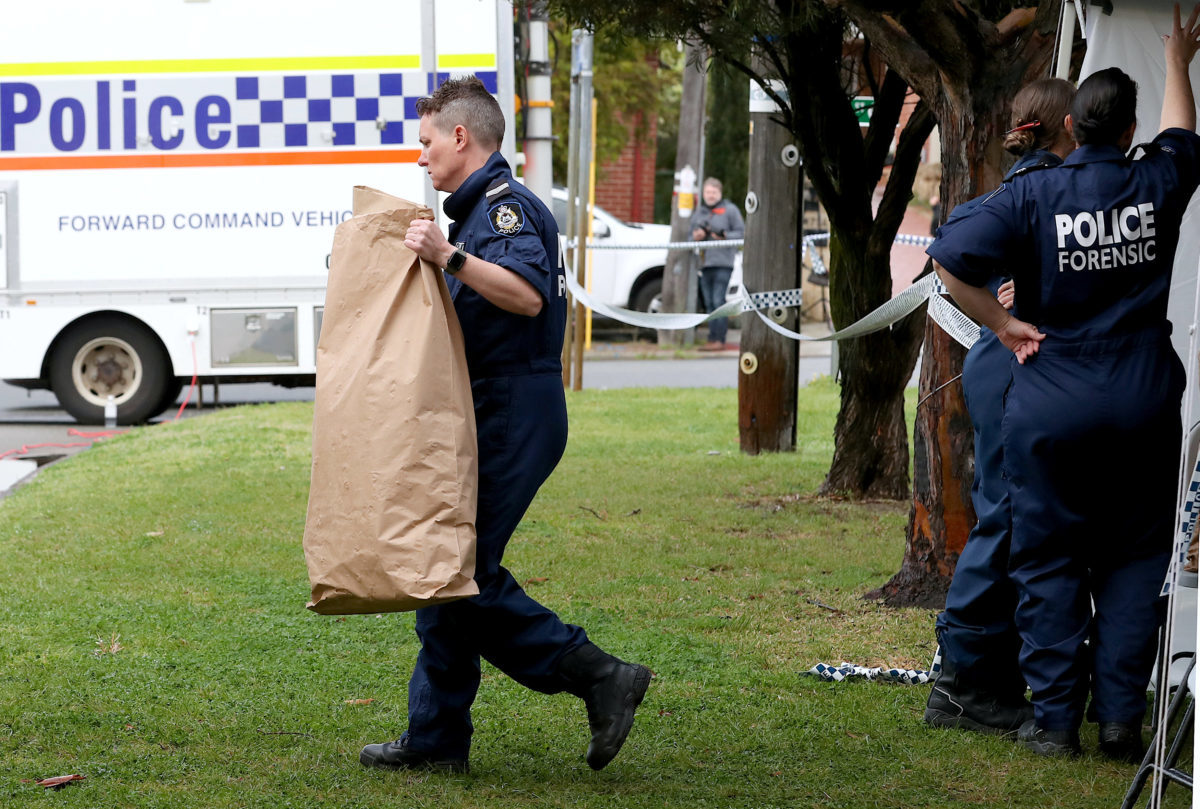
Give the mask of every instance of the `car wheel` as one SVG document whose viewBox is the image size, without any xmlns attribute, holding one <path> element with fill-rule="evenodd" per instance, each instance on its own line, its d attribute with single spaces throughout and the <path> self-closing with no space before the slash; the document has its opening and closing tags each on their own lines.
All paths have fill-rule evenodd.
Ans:
<svg viewBox="0 0 1200 809">
<path fill-rule="evenodd" d="M 661 295 L 662 283 L 661 277 L 651 279 L 640 287 L 634 296 L 632 308 L 637 311 L 655 313 L 662 312 L 662 299 Z"/>
</svg>

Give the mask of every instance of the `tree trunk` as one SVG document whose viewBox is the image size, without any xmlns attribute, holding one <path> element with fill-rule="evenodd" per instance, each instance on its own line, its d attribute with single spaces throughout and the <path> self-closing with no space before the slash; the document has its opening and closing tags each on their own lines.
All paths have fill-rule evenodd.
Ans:
<svg viewBox="0 0 1200 809">
<path fill-rule="evenodd" d="M 909 457 L 904 410 L 904 390 L 917 360 L 923 315 L 918 313 L 889 329 L 840 343 L 839 358 L 842 373 L 841 404 L 835 429 L 835 453 L 820 494 L 900 500 L 909 497 Z M 922 146 L 932 127 L 932 116 L 923 104 L 916 109 L 900 135 L 887 185 L 873 218 L 863 216 L 869 207 L 848 207 L 831 217 L 830 268 L 830 294 L 834 324 L 844 328 L 892 297 L 890 251 L 908 201 Z M 892 74 L 883 82 L 880 116 L 898 116 L 907 87 Z M 869 137 L 864 151 L 877 154 L 880 141 Z M 864 182 L 863 190 L 868 200 L 874 188 Z"/>
<path fill-rule="evenodd" d="M 960 376 L 966 351 L 931 320 L 925 327 L 924 349 L 919 386 L 919 403 L 915 417 L 913 502 L 906 534 L 905 553 L 900 570 L 880 589 L 868 594 L 891 606 L 913 606 L 942 609 L 958 558 L 977 519 L 970 497 L 974 474 L 973 430 L 963 395 Z M 966 121 L 960 112 L 956 119 L 945 109 L 942 114 L 943 175 L 940 191 L 945 211 L 987 189 L 993 188 L 1002 181 L 1004 156 L 994 132 L 1003 132 L 1008 116 L 1007 105 L 1000 96 L 998 83 L 980 88 L 968 99 L 974 112 Z M 959 155 L 958 160 L 946 160 L 947 151 Z"/>
<path fill-rule="evenodd" d="M 880 589 L 867 594 L 867 598 L 881 598 L 890 606 L 915 606 L 939 610 L 943 606 L 956 562 L 975 519 L 970 497 L 973 477 L 973 433 L 962 395 L 961 385 L 956 381 L 947 385 L 943 369 L 961 368 L 965 350 L 926 317 L 925 336 L 925 357 L 922 363 L 920 386 L 923 398 L 917 408 L 914 432 L 914 468 L 919 471 L 914 480 L 913 500 L 902 568 Z"/>
<path fill-rule="evenodd" d="M 891 328 L 839 344 L 839 359 L 843 374 L 840 408 L 835 429 L 835 450 L 830 470 L 819 492 L 824 495 L 850 494 L 860 498 L 903 499 L 909 496 L 909 456 L 903 392 L 917 360 L 923 309 Z M 890 298 L 891 284 L 888 261 L 873 271 L 866 266 L 873 260 L 865 252 L 866 238 L 847 239 L 834 232 L 831 241 L 831 300 L 840 302 L 833 314 L 837 326 L 847 325 L 852 314 L 848 303 L 855 297 L 847 287 L 865 285 L 878 288 L 869 296 L 881 302 Z"/>
</svg>

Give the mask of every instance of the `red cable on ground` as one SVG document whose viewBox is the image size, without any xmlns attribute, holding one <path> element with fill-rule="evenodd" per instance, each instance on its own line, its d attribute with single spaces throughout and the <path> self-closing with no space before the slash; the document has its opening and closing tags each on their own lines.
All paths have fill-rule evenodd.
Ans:
<svg viewBox="0 0 1200 809">
<path fill-rule="evenodd" d="M 196 352 L 195 338 L 193 334 L 191 341 L 191 347 L 193 363 L 193 374 L 189 388 L 184 400 L 172 421 L 178 421 L 190 401 L 191 396 L 196 387 L 198 367 Z"/>
<path fill-rule="evenodd" d="M 90 447 L 97 440 L 123 434 L 127 430 L 107 430 L 91 432 L 85 432 L 71 427 L 67 432 L 71 435 L 92 440 L 81 442 L 66 443 L 50 442 L 24 445 L 18 448 L 0 452 L 0 460 L 11 455 L 21 455 L 35 449 L 52 447 L 63 448 Z M 193 376 L 185 399 L 175 416 L 173 421 L 178 421 L 189 402 L 192 394 L 197 384 L 198 374 L 198 368 L 195 341 L 193 336 L 191 344 L 193 363 Z"/>
<path fill-rule="evenodd" d="M 21 455 L 35 449 L 52 447 L 61 448 L 91 447 L 99 439 L 111 437 L 117 435 L 124 434 L 127 430 L 109 430 L 93 432 L 83 432 L 71 427 L 67 432 L 71 435 L 92 440 L 70 443 L 48 442 L 24 445 L 19 448 L 0 452 L 0 460 L 10 455 Z"/>
<path fill-rule="evenodd" d="M 67 434 L 83 438 L 90 438 L 92 439 L 105 438 L 126 433 L 126 430 L 108 430 L 93 432 L 83 432 L 71 427 Z"/>
</svg>

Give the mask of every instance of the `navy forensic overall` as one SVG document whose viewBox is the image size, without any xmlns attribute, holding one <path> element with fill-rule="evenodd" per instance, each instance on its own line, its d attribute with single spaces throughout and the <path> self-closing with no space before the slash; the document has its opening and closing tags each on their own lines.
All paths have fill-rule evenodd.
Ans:
<svg viewBox="0 0 1200 809">
<path fill-rule="evenodd" d="M 479 448 L 476 581 L 481 592 L 476 597 L 417 610 L 415 627 L 422 645 L 409 686 L 409 725 L 405 736 L 411 749 L 451 758 L 467 759 L 472 731 L 470 709 L 479 685 L 481 657 L 523 685 L 548 694 L 562 691 L 565 684 L 556 669 L 562 655 L 588 641 L 583 628 L 563 623 L 556 614 L 529 597 L 501 562 L 505 547 L 538 490 L 560 460 L 567 441 L 567 423 L 560 357 L 567 312 L 557 232 L 552 216 L 538 198 L 513 179 L 503 156 L 496 152 L 443 205 L 452 221 L 449 240 L 470 254 L 517 272 L 543 295 L 542 311 L 532 318 L 503 311 L 451 276 L 447 280 L 463 330 L 472 387 Z"/>
<path fill-rule="evenodd" d="M 937 620 L 937 633 L 943 656 L 952 661 L 959 675 L 969 686 L 986 688 L 998 694 L 1024 697 L 1026 686 L 1018 667 L 1019 638 L 1014 621 L 1018 593 L 1008 574 L 1011 517 L 1007 483 L 1002 474 L 1003 451 L 1000 428 L 1004 395 L 1009 385 L 1011 353 L 989 328 L 982 327 L 979 340 L 970 348 L 963 363 L 962 388 L 974 430 L 974 478 L 971 496 L 977 520 L 959 557 L 943 610 Z M 1005 178 L 1006 183 L 1020 174 L 1061 164 L 1061 157 L 1040 148 L 1019 157 Z M 937 234 L 942 236 L 964 219 L 988 196 L 984 195 L 957 206 Z M 1004 277 L 989 279 L 988 287 L 995 295 Z"/>
<path fill-rule="evenodd" d="M 1009 574 L 1018 590 L 1016 621 L 1022 644 L 1019 665 L 1033 693 L 1037 725 L 1046 730 L 1078 729 L 1091 677 L 1093 718 L 1101 722 L 1140 722 L 1164 606 L 1159 596 L 1169 559 L 1181 428 L 1179 414 L 1184 372 L 1171 347 L 1166 312 L 1172 265 L 1183 211 L 1200 180 L 1200 137 L 1174 128 L 1158 135 L 1142 160 L 1130 160 L 1116 147 L 1083 145 L 1059 167 L 1017 177 L 979 205 L 969 218 L 930 248 L 929 253 L 960 280 L 979 286 L 1006 266 L 1013 269 L 1021 315 L 1046 334 L 1038 353 L 1021 365 L 1012 360 L 1001 429 L 1012 516 Z"/>
</svg>

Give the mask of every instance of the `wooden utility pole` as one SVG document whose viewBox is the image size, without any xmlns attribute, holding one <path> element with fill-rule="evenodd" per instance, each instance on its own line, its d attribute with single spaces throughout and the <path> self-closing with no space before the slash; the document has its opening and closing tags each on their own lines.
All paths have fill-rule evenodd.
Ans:
<svg viewBox="0 0 1200 809">
<path fill-rule="evenodd" d="M 683 79 L 675 171 L 675 187 L 672 199 L 671 222 L 671 242 L 689 241 L 691 237 L 689 222 L 698 200 L 698 188 L 700 180 L 702 143 L 705 118 L 705 93 L 706 77 L 703 66 L 708 54 L 696 40 L 687 40 Z M 693 253 L 688 250 L 671 250 L 668 255 L 662 282 L 662 311 L 667 312 L 685 312 L 689 301 L 689 289 L 695 287 L 694 277 L 697 271 Z M 683 345 L 694 341 L 694 329 L 658 330 L 659 345 Z"/>
<path fill-rule="evenodd" d="M 743 269 L 744 286 L 750 293 L 799 288 L 799 253 L 798 206 L 801 171 L 800 154 L 787 129 L 772 118 L 776 105 L 756 87 L 752 87 L 750 105 L 749 191 L 746 202 L 746 223 Z M 741 353 L 739 367 L 739 427 L 741 451 L 748 453 L 791 451 L 795 449 L 799 359 L 798 342 L 772 331 L 757 315 L 749 312 L 741 314 Z M 769 315 L 781 325 L 797 332 L 800 308 L 771 309 Z M 786 95 L 786 87 L 779 81 L 778 90 Z M 761 60 L 756 60 L 758 69 L 766 67 Z"/>
</svg>

